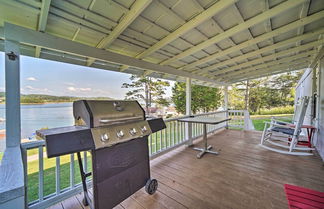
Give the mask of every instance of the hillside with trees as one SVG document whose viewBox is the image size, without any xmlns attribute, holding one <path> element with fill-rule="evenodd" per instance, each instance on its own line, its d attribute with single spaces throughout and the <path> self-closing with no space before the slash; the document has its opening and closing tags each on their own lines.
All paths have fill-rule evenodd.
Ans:
<svg viewBox="0 0 324 209">
<path fill-rule="evenodd" d="M 144 104 L 146 111 L 151 107 L 153 103 L 160 106 L 169 106 L 169 102 L 165 96 L 166 87 L 170 86 L 169 82 L 160 79 L 150 78 L 152 77 L 138 76 L 133 75 L 130 77 L 131 83 L 123 83 L 122 87 L 120 88 L 125 88 L 130 90 L 126 93 L 125 99 L 136 100 L 140 102 L 142 104 Z"/>
<path fill-rule="evenodd" d="M 293 108 L 295 95 L 295 87 L 298 81 L 303 73 L 303 70 L 298 72 L 293 72 L 257 79 L 251 80 L 247 82 L 246 81 L 234 84 L 231 88 L 229 92 L 229 107 L 232 109 L 248 109 L 252 113 L 262 114 L 262 110 L 267 110 L 275 108 L 280 109 L 287 113 L 293 112 Z"/>
<path fill-rule="evenodd" d="M 220 107 L 220 106 L 222 102 L 222 96 L 221 92 L 219 88 L 215 88 L 197 85 L 192 85 L 191 88 L 191 97 L 192 101 L 191 108 L 193 113 L 195 114 L 199 112 L 207 112 L 215 110 Z M 183 114 L 185 114 L 186 100 L 186 85 L 185 83 L 177 82 L 172 89 L 172 100 L 175 105 L 177 111 Z"/>
<path fill-rule="evenodd" d="M 108 100 L 113 98 L 105 97 L 82 97 L 62 96 L 58 96 L 39 94 L 32 94 L 24 95 L 26 94 L 21 94 L 21 103 L 26 104 L 34 104 L 51 103 L 70 102 L 72 102 L 78 100 L 86 99 L 101 100 Z M 0 102 L 4 103 L 5 101 L 5 94 L 4 92 L 0 92 Z"/>
</svg>

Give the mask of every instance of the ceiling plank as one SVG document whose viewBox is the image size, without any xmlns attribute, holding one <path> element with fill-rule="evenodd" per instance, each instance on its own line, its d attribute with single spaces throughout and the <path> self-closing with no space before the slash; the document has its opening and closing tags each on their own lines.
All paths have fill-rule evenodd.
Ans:
<svg viewBox="0 0 324 209">
<path fill-rule="evenodd" d="M 234 13 L 239 21 L 239 24 L 243 24 L 244 22 L 244 21 L 243 17 L 241 13 L 235 4 L 234 3 L 233 8 L 235 11 L 235 13 Z M 249 40 L 254 39 L 254 38 L 249 28 L 247 28 L 248 36 L 248 38 Z M 254 48 L 257 50 L 259 50 L 259 48 L 257 44 L 253 44 Z M 263 56 L 259 55 L 257 56 L 261 57 Z"/>
<path fill-rule="evenodd" d="M 301 19 L 307 16 L 309 9 L 311 0 L 306 0 L 302 7 L 300 14 L 299 13 L 299 18 Z M 302 27 L 299 27 L 297 31 L 297 35 L 300 35 L 304 33 L 304 26 L 300 26 Z M 301 41 L 300 41 L 295 44 L 298 46 L 301 44 Z"/>
<path fill-rule="evenodd" d="M 264 23 L 264 25 L 266 33 L 268 33 L 272 31 L 272 25 L 271 18 L 267 19 Z M 260 2 L 264 4 L 263 6 L 265 12 L 266 11 L 270 9 L 269 0 L 265 0 Z M 274 38 L 272 37 L 269 38 L 269 43 L 272 44 L 274 44 Z M 274 49 L 272 53 L 275 53 L 275 51 Z"/>
<path fill-rule="evenodd" d="M 316 67 L 318 63 L 317 62 L 324 57 L 324 45 L 322 45 L 322 47 L 316 56 L 312 61 L 309 66 L 309 68 L 313 68 L 312 69 Z"/>
<path fill-rule="evenodd" d="M 45 31 L 47 23 L 48 18 L 49 10 L 51 4 L 51 0 L 42 0 L 41 8 L 38 23 L 37 30 L 43 32 Z M 40 56 L 41 51 L 41 47 L 36 46 L 35 53 L 35 57 L 39 58 Z"/>
<path fill-rule="evenodd" d="M 65 39 L 45 33 L 39 32 L 19 26 L 15 25 L 5 22 L 4 28 L 4 32 L 5 38 L 11 37 L 9 38 L 25 45 L 37 46 L 56 51 L 64 52 L 69 54 L 76 55 L 88 58 L 91 58 L 108 62 L 131 66 L 135 68 L 146 70 L 149 69 L 157 72 L 186 77 L 207 82 L 216 85 L 222 86 L 223 85 L 228 85 L 225 83 L 216 81 L 216 80 L 182 71 L 176 69 L 168 66 L 162 66 L 158 64 L 151 63 L 146 61 L 123 55 L 104 50 L 78 43 Z"/>
<path fill-rule="evenodd" d="M 243 23 L 233 27 L 223 33 L 217 35 L 199 44 L 194 47 L 190 48 L 179 54 L 175 56 L 160 63 L 160 64 L 165 65 L 170 63 L 176 60 L 183 58 L 199 51 L 211 45 L 219 42 L 231 36 L 249 28 L 270 18 L 277 15 L 282 13 L 297 6 L 305 1 L 306 0 L 289 0 L 285 2 L 278 5 L 273 8 L 258 15 L 248 20 Z"/>
<path fill-rule="evenodd" d="M 100 48 L 102 49 L 108 47 L 113 41 L 117 39 L 120 34 L 139 16 L 144 9 L 150 4 L 152 0 L 136 0 L 135 2 L 128 13 L 124 16 L 118 25 L 113 29 L 111 33 L 103 38 L 96 46 L 96 48 Z M 87 64 L 87 66 L 91 66 L 91 64 L 96 60 L 92 59 L 88 59 Z"/>
<path fill-rule="evenodd" d="M 96 1 L 97 0 L 92 0 L 89 2 L 89 6 L 86 8 L 80 6 L 71 2 L 67 1 L 56 1 L 58 0 L 52 2 L 53 7 L 54 6 L 58 9 L 60 9 L 64 8 L 65 10 L 72 11 L 78 11 L 78 13 L 84 17 L 90 17 L 90 18 L 95 20 L 99 23 L 105 23 L 106 25 L 113 26 L 113 27 L 117 25 L 118 24 L 114 21 L 104 16 L 99 14 L 92 11 L 91 11 Z"/>
<path fill-rule="evenodd" d="M 308 60 L 298 59 L 294 59 L 293 61 L 289 61 L 284 63 L 281 63 L 263 68 L 255 70 L 251 72 L 237 76 L 228 79 L 224 79 L 224 81 L 235 80 L 241 79 L 244 78 L 249 78 L 252 76 L 260 76 L 260 77 L 267 73 L 271 73 L 278 69 L 282 69 L 287 68 L 291 66 L 297 66 L 303 64 L 309 64 L 309 62 Z"/>
<path fill-rule="evenodd" d="M 234 78 L 237 76 L 241 76 L 248 73 L 253 72 L 256 70 L 273 66 L 279 63 L 291 62 L 292 61 L 296 59 L 300 59 L 302 58 L 306 59 L 307 58 L 311 55 L 314 55 L 316 52 L 316 50 L 310 50 L 312 51 L 305 52 L 295 55 L 287 57 L 280 59 L 275 60 L 255 66 L 242 70 L 234 71 L 236 72 L 229 73 L 224 76 L 221 77 L 226 80 L 229 79 Z"/>
<path fill-rule="evenodd" d="M 193 69 L 194 67 L 207 62 L 214 60 L 218 58 L 223 57 L 228 54 L 235 52 L 239 50 L 250 46 L 268 39 L 279 35 L 299 27 L 302 25 L 305 25 L 320 19 L 324 18 L 324 11 L 320 11 L 322 12 L 319 12 L 299 20 L 298 20 L 267 33 L 258 36 L 253 39 L 246 41 L 242 43 L 219 52 L 217 52 L 209 56 L 194 62 L 186 65 L 178 69 L 183 69 L 188 71 Z"/>
<path fill-rule="evenodd" d="M 215 70 L 220 67 L 230 64 L 237 61 L 243 60 L 247 58 L 253 57 L 261 53 L 262 53 L 283 47 L 301 40 L 304 40 L 311 37 L 319 35 L 324 33 L 324 28 L 318 30 L 309 32 L 305 34 L 288 39 L 269 46 L 259 49 L 261 50 L 254 51 L 244 54 L 245 55 L 235 57 L 229 60 L 224 61 L 208 67 L 200 69 L 200 71 L 196 73 L 201 74 L 206 73 L 211 70 Z M 219 70 L 219 72 L 227 72 L 227 69 L 222 69 L 224 70 Z"/>
<path fill-rule="evenodd" d="M 284 50 L 281 51 L 274 54 L 269 55 L 262 58 L 257 59 L 237 65 L 233 66 L 234 67 L 227 68 L 223 71 L 217 71 L 214 73 L 210 73 L 209 75 L 211 74 L 217 76 L 215 75 L 219 75 L 244 68 L 244 67 L 248 67 L 257 64 L 279 58 L 281 56 L 298 52 L 302 50 L 306 50 L 312 47 L 315 47 L 323 43 L 322 39 L 318 41 L 314 41 L 301 46 L 291 48 Z"/>
<path fill-rule="evenodd" d="M 187 22 L 171 10 L 165 6 L 161 3 L 157 3 L 159 2 L 157 1 L 155 2 L 154 2 L 160 9 L 164 9 L 163 10 L 166 14 L 171 15 L 176 18 L 177 18 L 177 20 L 181 22 L 182 25 L 186 23 Z M 220 33 L 224 32 L 223 28 L 221 28 L 219 24 L 213 18 L 209 19 L 213 22 L 214 26 L 218 31 Z M 203 7 L 195 0 L 192 0 L 195 5 L 195 6 L 199 11 L 199 13 L 205 11 Z M 193 28 L 192 31 L 194 30 L 201 34 L 201 35 L 204 39 L 208 39 L 208 36 L 207 36 L 199 30 L 197 28 Z M 184 41 L 191 47 L 192 47 L 195 45 L 180 37 L 177 37 Z M 227 39 L 232 46 L 233 46 L 237 45 L 229 38 L 230 39 Z M 220 51 L 221 50 L 217 45 L 213 45 Z M 209 53 L 203 50 L 207 55 L 207 56 L 211 55 Z M 226 58 L 230 59 L 229 55 L 228 57 L 227 55 Z M 191 56 L 196 59 L 198 59 L 194 56 Z M 241 51 L 240 54 L 243 54 Z"/>
<path fill-rule="evenodd" d="M 89 3 L 88 7 L 86 11 L 90 13 L 91 13 L 90 10 L 92 10 L 93 7 L 96 1 L 97 0 L 91 0 Z M 72 41 L 76 41 L 75 40 L 79 34 L 81 30 L 81 27 L 78 27 L 74 33 L 73 38 L 72 36 Z M 83 18 L 84 20 L 87 16 L 86 14 L 83 14 Z"/>
<path fill-rule="evenodd" d="M 305 63 L 299 63 L 296 65 L 291 65 L 283 66 L 282 68 L 276 69 L 267 69 L 267 72 L 262 74 L 260 74 L 256 76 L 251 76 L 247 77 L 237 80 L 233 80 L 229 83 L 235 83 L 248 80 L 260 78 L 277 74 L 279 74 L 287 72 L 299 70 L 307 68 L 307 62 L 303 62 Z"/>
<path fill-rule="evenodd" d="M 237 1 L 238 0 L 221 0 L 216 3 L 195 17 L 190 20 L 174 31 L 149 48 L 143 52 L 137 55 L 136 58 L 143 58 L 151 54 L 169 43 L 173 41 L 190 30 L 194 28 L 200 24 L 213 16 L 219 12 L 225 9 Z"/>
</svg>

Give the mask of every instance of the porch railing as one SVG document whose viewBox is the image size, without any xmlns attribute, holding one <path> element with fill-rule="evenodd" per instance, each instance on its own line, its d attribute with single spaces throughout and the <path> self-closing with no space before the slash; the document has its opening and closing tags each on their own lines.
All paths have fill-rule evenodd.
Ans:
<svg viewBox="0 0 324 209">
<path fill-rule="evenodd" d="M 254 130 L 254 129 L 250 116 L 249 112 L 246 110 L 230 110 L 228 111 L 228 115 L 231 119 L 228 123 L 228 127 L 231 128 L 249 130 Z"/>
<path fill-rule="evenodd" d="M 79 169 L 76 156 L 74 154 L 48 159 L 44 157 L 45 153 L 45 140 L 40 140 L 26 143 L 21 144 L 24 168 L 26 191 L 25 195 L 27 203 L 27 208 L 46 208 L 50 206 L 82 191 L 81 179 L 79 173 Z M 89 169 L 89 163 L 91 163 L 89 159 L 89 153 L 83 151 L 82 158 L 84 167 L 86 171 Z M 37 170 L 33 170 L 32 168 L 38 168 Z"/>
<path fill-rule="evenodd" d="M 79 169 L 76 156 L 74 154 L 48 159 L 44 157 L 45 153 L 45 142 L 42 140 L 22 144 L 22 148 L 25 178 L 27 207 L 25 208 L 45 208 L 50 206 L 82 191 Z M 149 152 L 151 159 L 159 156 L 188 142 L 185 126 L 185 122 L 177 121 L 182 117 L 167 119 L 165 121 L 167 128 L 151 135 L 148 142 L 149 146 Z M 228 111 L 220 111 L 195 115 L 205 117 L 228 116 L 232 118 L 231 122 L 226 122 L 216 125 L 209 125 L 207 131 L 210 133 L 222 128 L 229 127 L 244 128 L 244 111 L 238 110 L 232 110 Z M 202 124 L 193 123 L 192 126 L 192 138 L 196 139 L 202 136 L 203 129 Z M 83 163 L 87 170 L 91 167 L 91 157 L 89 152 L 83 152 Z"/>
<path fill-rule="evenodd" d="M 148 140 L 150 155 L 152 159 L 181 145 L 187 142 L 186 135 L 185 122 L 178 121 L 178 119 L 184 118 L 188 116 L 173 118 L 164 120 L 166 124 L 166 128 L 153 134 L 149 136 L 149 142 Z M 195 139 L 201 137 L 203 132 L 203 128 L 202 124 L 192 123 L 192 138 Z M 205 113 L 197 114 L 194 116 L 211 117 L 221 116 L 225 117 L 228 111 L 218 111 L 216 112 Z M 226 128 L 226 123 L 215 125 L 209 125 L 207 128 L 208 133 L 215 131 L 222 128 Z"/>
</svg>

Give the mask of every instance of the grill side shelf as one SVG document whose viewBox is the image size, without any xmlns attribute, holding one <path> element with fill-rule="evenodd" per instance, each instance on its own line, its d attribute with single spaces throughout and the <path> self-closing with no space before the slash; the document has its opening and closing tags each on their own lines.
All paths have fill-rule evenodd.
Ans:
<svg viewBox="0 0 324 209">
<path fill-rule="evenodd" d="M 152 133 L 154 133 L 163 129 L 166 128 L 166 124 L 164 122 L 162 118 L 148 118 L 147 121 L 151 129 Z"/>
<path fill-rule="evenodd" d="M 83 151 L 94 149 L 94 143 L 92 139 L 91 131 L 89 128 L 80 126 L 70 126 L 68 127 L 57 128 L 40 130 L 36 131 L 37 135 L 45 140 L 46 145 L 47 149 L 47 154 L 48 158 L 55 157 L 67 154 L 70 154 L 78 152 Z"/>
</svg>

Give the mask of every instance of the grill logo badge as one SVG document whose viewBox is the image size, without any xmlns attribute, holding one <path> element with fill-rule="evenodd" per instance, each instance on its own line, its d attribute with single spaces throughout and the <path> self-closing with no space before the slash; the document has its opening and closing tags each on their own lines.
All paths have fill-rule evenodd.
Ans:
<svg viewBox="0 0 324 209">
<path fill-rule="evenodd" d="M 124 110 L 124 108 L 121 102 L 117 101 L 115 101 L 114 103 L 113 101 L 113 105 L 115 109 L 115 110 L 120 112 Z"/>
</svg>

